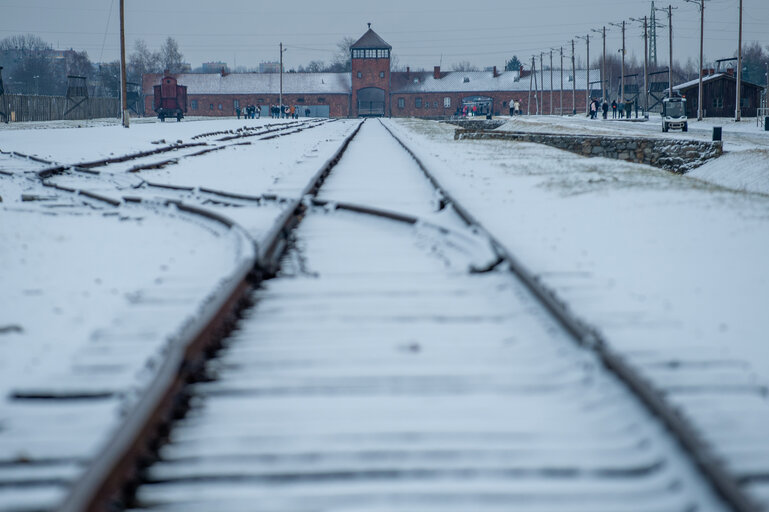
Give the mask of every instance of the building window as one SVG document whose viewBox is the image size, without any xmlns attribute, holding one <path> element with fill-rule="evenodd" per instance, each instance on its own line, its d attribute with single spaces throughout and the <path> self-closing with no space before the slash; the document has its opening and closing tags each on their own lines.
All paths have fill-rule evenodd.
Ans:
<svg viewBox="0 0 769 512">
<path fill-rule="evenodd" d="M 362 72 L 358 71 L 357 74 L 357 78 L 360 78 L 358 79 L 362 78 Z"/>
<path fill-rule="evenodd" d="M 380 78 L 384 78 L 385 77 L 385 73 L 384 71 L 380 71 L 379 76 Z"/>
<path fill-rule="evenodd" d="M 714 97 L 713 100 L 713 107 L 716 108 L 723 108 L 723 98 L 721 97 Z"/>
<path fill-rule="evenodd" d="M 451 106 L 451 98 L 449 97 L 444 97 L 443 104 L 444 108 L 450 108 Z"/>
<path fill-rule="evenodd" d="M 235 109 L 239 108 L 239 100 L 235 99 L 234 101 L 233 99 L 233 108 Z"/>
<path fill-rule="evenodd" d="M 198 108 L 198 100 L 191 100 L 191 109 L 193 110 L 197 110 Z"/>
<path fill-rule="evenodd" d="M 401 98 L 398 98 L 397 103 L 398 104 L 398 108 L 402 108 L 401 109 L 405 108 L 405 98 Z"/>
<path fill-rule="evenodd" d="M 218 104 L 218 110 L 223 110 L 223 106 L 220 102 L 220 104 Z"/>
<path fill-rule="evenodd" d="M 304 103 L 305 101 L 305 99 L 303 98 L 299 98 L 295 101 L 297 101 L 297 103 Z"/>
<path fill-rule="evenodd" d="M 377 50 L 377 58 L 389 58 L 389 50 L 387 49 L 379 49 L 381 50 Z"/>
<path fill-rule="evenodd" d="M 415 107 L 417 108 L 421 108 L 422 106 L 422 98 L 418 97 L 419 98 L 415 98 Z"/>
<path fill-rule="evenodd" d="M 214 110 L 214 106 L 213 104 L 209 104 L 209 110 L 212 110 L 210 111 Z"/>
<path fill-rule="evenodd" d="M 323 97 L 318 97 L 317 100 L 318 103 L 323 103 L 325 102 L 325 98 Z"/>
<path fill-rule="evenodd" d="M 433 108 L 438 108 L 438 103 L 437 101 L 433 103 Z"/>
</svg>

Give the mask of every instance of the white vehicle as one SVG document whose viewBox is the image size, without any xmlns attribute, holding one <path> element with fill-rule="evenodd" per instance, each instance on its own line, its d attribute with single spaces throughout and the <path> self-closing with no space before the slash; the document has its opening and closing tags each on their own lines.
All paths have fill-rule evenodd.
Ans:
<svg viewBox="0 0 769 512">
<path fill-rule="evenodd" d="M 688 132 L 688 125 L 686 113 L 686 100 L 682 97 L 663 98 L 662 109 L 662 131 L 667 132 L 671 129 L 680 129 L 684 132 Z"/>
</svg>

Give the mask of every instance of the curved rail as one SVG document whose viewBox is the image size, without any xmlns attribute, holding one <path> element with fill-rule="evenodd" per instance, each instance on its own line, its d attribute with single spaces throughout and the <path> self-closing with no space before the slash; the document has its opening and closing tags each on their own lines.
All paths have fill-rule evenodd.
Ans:
<svg viewBox="0 0 769 512">
<path fill-rule="evenodd" d="M 508 263 L 510 271 L 517 275 L 533 295 L 537 297 L 580 345 L 593 349 L 599 356 L 603 364 L 618 377 L 665 426 L 690 457 L 708 481 L 729 506 L 736 512 L 761 512 L 760 508 L 747 497 L 733 477 L 724 470 L 721 461 L 703 441 L 692 425 L 641 375 L 628 364 L 621 355 L 611 349 L 598 330 L 577 318 L 564 303 L 518 260 L 467 211 L 453 197 L 430 172 L 424 164 L 408 146 L 383 123 L 384 127 L 413 158 L 427 178 L 453 207 L 467 224 L 483 232 L 492 242 L 499 255 Z"/>
<path fill-rule="evenodd" d="M 150 447 L 162 428 L 169 423 L 181 400 L 186 382 L 201 371 L 207 353 L 226 333 L 252 286 L 275 270 L 291 227 L 297 225 L 304 208 L 300 200 L 294 200 L 294 204 L 287 209 L 267 236 L 267 243 L 256 251 L 253 257 L 243 262 L 223 286 L 223 291 L 210 298 L 203 311 L 187 324 L 171 343 L 167 355 L 144 394 L 133 407 L 114 434 L 105 442 L 99 456 L 91 460 L 83 475 L 72 488 L 58 510 L 62 512 L 80 512 L 106 510 L 111 503 L 119 502 L 119 497 L 128 483 L 136 479 L 139 465 L 151 452 Z M 345 140 L 333 157 L 315 174 L 305 190 L 317 189 L 360 129 L 360 125 Z M 238 227 L 227 218 L 177 201 L 166 201 L 182 210 L 205 217 L 233 229 Z M 141 203 L 141 198 L 125 197 L 124 202 Z"/>
</svg>

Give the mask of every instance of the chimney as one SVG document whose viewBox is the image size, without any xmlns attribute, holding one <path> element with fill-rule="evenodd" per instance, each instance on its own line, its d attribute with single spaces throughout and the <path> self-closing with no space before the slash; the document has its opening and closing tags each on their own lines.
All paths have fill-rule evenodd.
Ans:
<svg viewBox="0 0 769 512">
<path fill-rule="evenodd" d="M 410 68 L 408 65 L 406 68 L 406 76 L 408 80 L 410 77 Z"/>
<path fill-rule="evenodd" d="M 497 72 L 497 68 L 495 65 L 493 68 L 493 77 L 495 78 L 499 76 L 499 73 Z"/>
<path fill-rule="evenodd" d="M 441 77 L 440 72 L 441 74 L 440 67 L 441 66 L 434 66 L 434 70 L 433 75 L 434 79 L 440 79 Z"/>
</svg>

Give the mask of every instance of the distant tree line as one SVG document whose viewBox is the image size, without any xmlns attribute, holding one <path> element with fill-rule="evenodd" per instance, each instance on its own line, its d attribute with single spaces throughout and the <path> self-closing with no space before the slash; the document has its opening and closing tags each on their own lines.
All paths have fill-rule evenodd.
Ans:
<svg viewBox="0 0 769 512">
<path fill-rule="evenodd" d="M 64 50 L 54 50 L 52 46 L 39 37 L 31 34 L 10 36 L 0 41 L 0 65 L 4 68 L 2 72 L 6 93 L 45 95 L 65 95 L 67 86 L 67 75 L 73 75 L 86 77 L 90 95 L 94 97 L 118 97 L 120 88 L 120 61 L 92 63 L 86 51 Z M 136 41 L 133 52 L 128 55 L 126 77 L 128 82 L 140 83 L 142 74 L 149 73 L 158 73 L 167 69 L 172 72 L 182 72 L 189 67 L 185 64 L 178 43 L 169 36 L 157 51 L 151 51 L 143 40 Z"/>
</svg>

